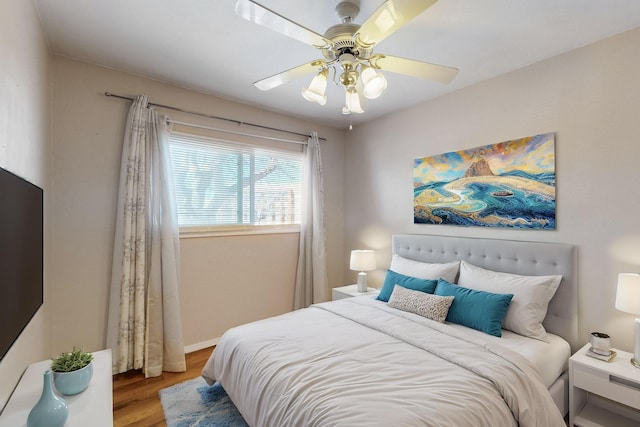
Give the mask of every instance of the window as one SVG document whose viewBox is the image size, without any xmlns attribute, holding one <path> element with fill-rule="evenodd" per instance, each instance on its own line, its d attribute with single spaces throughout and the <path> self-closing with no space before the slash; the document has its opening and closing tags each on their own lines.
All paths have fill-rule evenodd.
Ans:
<svg viewBox="0 0 640 427">
<path fill-rule="evenodd" d="M 301 162 L 303 153 L 228 142 L 198 136 L 174 133 L 169 139 L 176 194 L 179 225 L 182 232 L 187 228 L 192 231 L 219 230 L 234 228 L 300 224 Z"/>
</svg>

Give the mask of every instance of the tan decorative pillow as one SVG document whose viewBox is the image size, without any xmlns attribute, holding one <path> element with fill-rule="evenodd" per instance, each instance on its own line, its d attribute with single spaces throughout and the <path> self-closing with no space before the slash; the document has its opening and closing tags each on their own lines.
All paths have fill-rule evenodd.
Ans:
<svg viewBox="0 0 640 427">
<path fill-rule="evenodd" d="M 394 308 L 420 315 L 429 319 L 441 322 L 445 320 L 454 298 L 453 296 L 439 296 L 409 289 L 396 285 L 388 302 L 388 305 Z"/>
</svg>

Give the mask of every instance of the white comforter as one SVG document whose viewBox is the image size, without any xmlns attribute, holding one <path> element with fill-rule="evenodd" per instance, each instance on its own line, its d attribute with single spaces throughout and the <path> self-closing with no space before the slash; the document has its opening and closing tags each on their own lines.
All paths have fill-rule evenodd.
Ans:
<svg viewBox="0 0 640 427">
<path fill-rule="evenodd" d="M 219 380 L 249 425 L 254 427 L 325 426 L 516 426 L 565 426 L 563 419 L 534 367 L 523 357 L 500 346 L 493 346 L 437 322 L 390 308 L 385 303 L 362 297 L 315 305 L 309 308 L 234 328 L 224 334 L 202 373 L 209 384 Z"/>
</svg>

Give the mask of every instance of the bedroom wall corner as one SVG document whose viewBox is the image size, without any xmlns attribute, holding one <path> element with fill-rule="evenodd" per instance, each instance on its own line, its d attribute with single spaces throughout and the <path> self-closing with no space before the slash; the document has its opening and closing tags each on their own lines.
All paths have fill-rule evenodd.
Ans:
<svg viewBox="0 0 640 427">
<path fill-rule="evenodd" d="M 361 247 L 378 248 L 378 270 L 370 274 L 370 283 L 381 284 L 390 259 L 390 236 L 395 233 L 430 234 L 570 243 L 578 246 L 579 278 L 579 331 L 586 344 L 589 332 L 595 330 L 606 332 L 613 336 L 614 346 L 628 351 L 633 349 L 633 317 L 614 309 L 617 273 L 622 272 L 640 272 L 640 231 L 636 222 L 640 201 L 635 183 L 640 182 L 640 170 L 637 166 L 640 100 L 640 59 L 636 53 L 640 40 L 640 27 L 563 54 L 357 127 L 346 136 L 345 163 L 351 166 L 345 170 L 345 250 Z M 518 138 L 545 132 L 556 132 L 557 226 L 556 231 L 545 231 L 413 224 L 413 195 L 412 191 L 413 159 Z M 345 260 L 343 264 L 345 277 L 356 278 Z"/>
<path fill-rule="evenodd" d="M 44 225 L 45 234 L 44 241 L 45 264 L 44 269 L 44 303 L 0 363 L 0 412 L 5 405 L 28 364 L 51 357 L 51 283 L 49 276 L 51 259 L 50 202 L 51 198 L 50 171 L 49 117 L 50 113 L 49 58 L 47 44 L 40 27 L 36 8 L 32 1 L 7 0 L 0 2 L 0 55 L 2 62 L 0 69 L 0 80 L 2 84 L 0 103 L 0 166 L 26 179 L 44 189 L 45 206 Z"/>
</svg>

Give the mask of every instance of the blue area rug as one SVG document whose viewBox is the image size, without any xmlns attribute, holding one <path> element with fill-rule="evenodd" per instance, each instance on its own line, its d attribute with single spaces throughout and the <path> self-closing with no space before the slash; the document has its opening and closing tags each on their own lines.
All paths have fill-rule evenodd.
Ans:
<svg viewBox="0 0 640 427">
<path fill-rule="evenodd" d="M 205 426 L 228 427 L 249 427 L 225 391 L 218 382 L 209 387 L 203 378 L 199 377 L 194 379 L 160 390 L 159 395 L 168 427 L 188 427 Z"/>
</svg>

